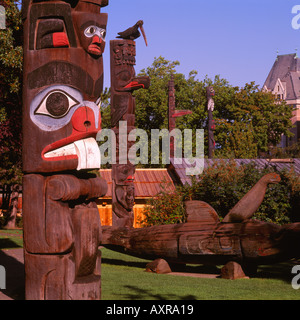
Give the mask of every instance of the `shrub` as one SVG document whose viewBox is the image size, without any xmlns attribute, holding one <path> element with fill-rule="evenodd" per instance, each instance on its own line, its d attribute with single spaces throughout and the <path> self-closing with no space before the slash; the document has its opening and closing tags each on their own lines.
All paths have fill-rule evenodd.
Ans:
<svg viewBox="0 0 300 320">
<path fill-rule="evenodd" d="M 185 212 L 182 199 L 183 199 L 182 193 L 179 188 L 174 193 L 170 193 L 165 189 L 164 185 L 161 185 L 162 191 L 155 197 L 150 199 L 147 204 L 145 208 L 143 213 L 145 217 L 142 221 L 142 226 L 149 226 L 171 224 L 182 223 L 186 221 L 185 216 Z"/>
</svg>

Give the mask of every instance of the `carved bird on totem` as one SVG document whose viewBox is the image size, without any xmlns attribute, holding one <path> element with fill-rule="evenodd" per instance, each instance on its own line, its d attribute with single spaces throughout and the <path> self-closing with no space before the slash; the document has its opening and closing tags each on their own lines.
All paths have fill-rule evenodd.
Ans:
<svg viewBox="0 0 300 320">
<path fill-rule="evenodd" d="M 147 40 L 143 26 L 144 23 L 143 20 L 139 20 L 135 25 L 129 28 L 122 32 L 119 32 L 117 38 L 119 38 L 127 40 L 134 40 L 140 37 L 141 34 L 142 33 L 143 36 L 147 47 L 148 45 Z M 141 33 L 140 33 L 139 29 L 141 30 Z"/>
</svg>

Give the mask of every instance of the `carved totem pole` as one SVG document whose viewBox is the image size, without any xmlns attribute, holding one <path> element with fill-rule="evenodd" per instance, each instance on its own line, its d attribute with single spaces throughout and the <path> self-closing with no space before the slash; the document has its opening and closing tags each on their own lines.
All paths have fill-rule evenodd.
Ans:
<svg viewBox="0 0 300 320">
<path fill-rule="evenodd" d="M 24 245 L 26 284 L 26 299 L 35 300 L 100 299 L 101 289 L 101 253 L 98 249 L 101 239 L 101 225 L 95 199 L 106 194 L 107 185 L 104 180 L 88 173 L 87 170 L 100 168 L 101 160 L 100 150 L 95 139 L 97 133 L 101 128 L 101 117 L 99 107 L 100 97 L 103 87 L 103 66 L 102 55 L 104 51 L 107 15 L 99 10 L 108 4 L 108 0 L 92 0 L 60 1 L 26 0 L 23 4 L 24 32 L 24 77 L 23 118 L 23 169 L 24 173 L 23 188 Z"/>
<path fill-rule="evenodd" d="M 213 118 L 214 105 L 214 101 L 213 98 L 215 94 L 214 88 L 212 86 L 208 86 L 210 87 L 207 87 L 207 97 L 208 105 L 207 103 L 208 109 L 208 150 L 209 154 L 208 158 L 211 159 L 213 156 L 215 148 L 215 144 L 214 135 L 215 126 Z"/>
<path fill-rule="evenodd" d="M 123 40 L 114 40 L 110 41 L 111 75 L 111 126 L 115 133 L 117 142 L 116 151 L 116 163 L 112 165 L 112 179 L 113 183 L 112 202 L 112 225 L 118 227 L 125 227 L 132 228 L 134 220 L 133 208 L 135 195 L 134 190 L 135 159 L 129 159 L 128 155 L 128 151 L 134 144 L 134 142 L 129 142 L 127 136 L 135 127 L 135 99 L 132 94 L 134 91 L 142 88 L 147 89 L 150 85 L 150 81 L 149 77 L 136 77 L 134 66 L 135 66 L 136 46 L 134 39 L 140 36 L 138 29 L 140 27 L 144 37 L 144 31 L 142 27 L 142 21 L 139 21 L 136 25 L 118 34 Z"/>
<path fill-rule="evenodd" d="M 175 75 L 171 74 L 171 78 L 168 84 L 168 129 L 171 134 L 172 130 L 176 129 L 176 118 L 184 116 L 190 114 L 192 114 L 192 111 L 188 110 L 178 110 L 174 109 L 176 108 L 175 87 L 174 76 Z M 175 150 L 174 137 L 170 135 L 170 158 L 174 158 L 175 154 Z"/>
</svg>

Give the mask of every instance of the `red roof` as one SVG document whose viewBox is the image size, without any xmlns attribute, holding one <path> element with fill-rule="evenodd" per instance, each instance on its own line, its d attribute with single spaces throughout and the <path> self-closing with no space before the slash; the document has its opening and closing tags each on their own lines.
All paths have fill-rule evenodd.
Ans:
<svg viewBox="0 0 300 320">
<path fill-rule="evenodd" d="M 135 188 L 135 198 L 148 198 L 156 196 L 164 187 L 170 193 L 175 191 L 175 186 L 173 181 L 169 174 L 167 169 L 136 169 L 135 176 L 134 184 Z M 106 180 L 108 185 L 108 192 L 104 198 L 112 198 L 112 188 L 111 169 L 100 169 L 100 173 L 102 178 Z"/>
</svg>

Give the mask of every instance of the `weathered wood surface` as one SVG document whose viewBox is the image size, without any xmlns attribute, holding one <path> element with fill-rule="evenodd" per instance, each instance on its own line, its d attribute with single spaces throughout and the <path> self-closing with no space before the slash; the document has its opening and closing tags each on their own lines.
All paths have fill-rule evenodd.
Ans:
<svg viewBox="0 0 300 320">
<path fill-rule="evenodd" d="M 219 223 L 217 224 L 189 223 L 174 225 L 157 226 L 140 229 L 119 228 L 111 227 L 103 227 L 103 234 L 102 245 L 109 248 L 129 254 L 140 257 L 154 260 L 158 258 L 162 258 L 169 262 L 178 263 L 204 264 L 209 263 L 217 263 L 224 264 L 230 261 L 245 262 L 251 262 L 259 264 L 266 264 L 278 261 L 284 261 L 287 259 L 300 257 L 299 247 L 293 243 L 294 240 L 299 242 L 300 238 L 300 224 L 296 224 L 283 227 L 272 224 L 254 221 L 240 223 Z"/>
<path fill-rule="evenodd" d="M 279 175 L 275 173 L 271 173 L 262 177 L 255 185 L 229 212 L 224 219 L 223 222 L 241 222 L 247 219 L 250 219 L 258 209 L 263 201 L 265 196 L 266 191 L 269 184 L 275 184 L 280 183 L 281 179 Z"/>
<path fill-rule="evenodd" d="M 128 135 L 135 127 L 135 98 L 132 94 L 134 91 L 142 88 L 149 89 L 150 81 L 149 77 L 136 77 L 134 66 L 136 62 L 136 43 L 132 40 L 111 40 L 110 45 L 111 71 L 111 125 L 117 137 L 116 154 L 116 163 L 112 165 L 112 179 L 113 183 L 112 192 L 112 222 L 114 226 L 123 227 L 132 227 L 134 222 L 134 216 L 133 209 L 135 194 L 134 185 L 135 163 L 135 159 L 130 158 L 129 151 L 135 143 L 128 141 Z M 127 126 L 123 135 L 120 123 Z M 128 34 L 130 39 L 130 29 Z"/>
<path fill-rule="evenodd" d="M 104 196 L 107 190 L 107 183 L 102 179 L 86 172 L 92 169 L 99 169 L 101 164 L 101 154 L 95 138 L 101 127 L 101 115 L 99 107 L 103 84 L 103 54 L 105 47 L 105 40 L 107 13 L 101 13 L 100 9 L 108 4 L 108 0 L 50 1 L 41 1 L 25 0 L 23 4 L 24 38 L 23 135 L 23 169 L 24 173 L 23 186 L 24 247 L 26 282 L 26 299 L 66 300 L 73 299 L 101 299 L 101 259 L 98 247 L 101 240 L 101 223 L 95 200 L 99 197 Z"/>
<path fill-rule="evenodd" d="M 103 227 L 102 242 L 104 246 L 136 256 L 153 260 L 160 258 L 172 263 L 189 263 L 196 264 L 217 263 L 224 264 L 230 261 L 235 261 L 241 263 L 267 264 L 292 258 L 300 258 L 300 249 L 298 245 L 300 238 L 300 223 L 291 224 L 282 227 L 274 224 L 251 220 L 247 220 L 241 223 L 224 223 L 217 220 L 216 214 L 212 207 L 204 202 L 192 201 L 189 205 L 191 215 L 187 223 L 181 224 L 156 226 L 139 229 L 110 227 Z M 199 214 L 197 215 L 197 205 Z"/>
</svg>

